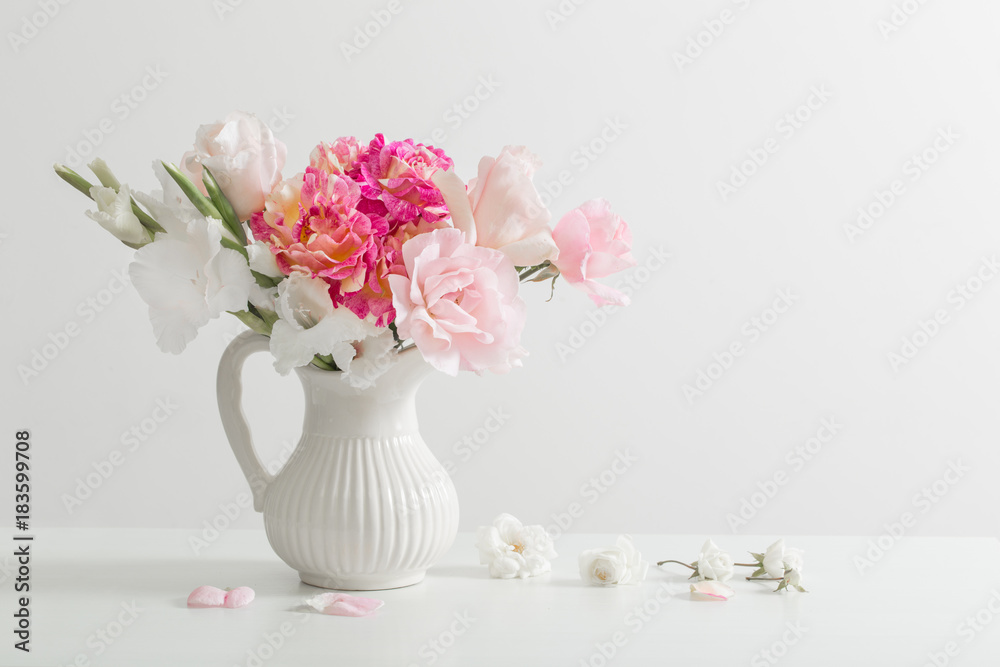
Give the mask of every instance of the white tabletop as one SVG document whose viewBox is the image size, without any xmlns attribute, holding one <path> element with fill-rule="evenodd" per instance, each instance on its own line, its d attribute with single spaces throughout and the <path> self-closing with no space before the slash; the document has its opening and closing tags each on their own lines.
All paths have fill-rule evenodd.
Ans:
<svg viewBox="0 0 1000 667">
<path fill-rule="evenodd" d="M 504 665 L 810 665 L 904 665 L 945 664 L 994 667 L 1000 663 L 1000 618 L 1000 561 L 1000 542 L 990 538 L 902 538 L 861 574 L 853 559 L 869 550 L 869 538 L 833 537 L 786 538 L 787 545 L 806 549 L 805 584 L 810 593 L 772 593 L 773 584 L 733 581 L 736 595 L 727 602 L 692 601 L 682 567 L 653 568 L 643 585 L 605 589 L 583 585 L 577 573 L 577 555 L 582 549 L 614 543 L 612 535 L 566 535 L 559 539 L 552 573 L 531 580 L 492 580 L 478 561 L 471 534 L 460 534 L 452 550 L 420 585 L 362 594 L 386 600 L 375 616 L 360 618 L 324 616 L 304 610 L 301 601 L 320 591 L 304 584 L 273 554 L 262 531 L 230 530 L 196 557 L 188 543 L 192 531 L 49 529 L 36 534 L 32 547 L 32 653 L 13 650 L 12 627 L 3 627 L 2 665 L 241 665 L 251 667 L 287 665 Z M 223 587 L 251 586 L 257 599 L 245 609 L 187 609 L 187 593 L 203 583 Z M 694 560 L 704 537 L 640 535 L 634 537 L 645 558 Z M 763 550 L 772 538 L 740 535 L 715 540 L 736 556 L 741 549 Z M 0 559 L 5 625 L 11 626 L 13 573 L 10 558 Z"/>
</svg>

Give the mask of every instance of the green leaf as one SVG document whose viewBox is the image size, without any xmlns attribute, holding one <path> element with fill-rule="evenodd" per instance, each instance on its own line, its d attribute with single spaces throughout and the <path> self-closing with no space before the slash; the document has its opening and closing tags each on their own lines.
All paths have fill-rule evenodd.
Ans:
<svg viewBox="0 0 1000 667">
<path fill-rule="evenodd" d="M 221 239 L 221 245 L 227 248 L 235 250 L 241 253 L 244 257 L 248 259 L 248 252 L 244 246 L 231 239 L 227 237 L 223 236 Z"/>
<path fill-rule="evenodd" d="M 560 274 L 556 274 L 556 275 L 552 277 L 550 293 L 550 297 L 545 301 L 550 302 L 554 296 L 554 291 L 557 280 Z"/>
<path fill-rule="evenodd" d="M 212 202 L 201 192 L 189 178 L 180 172 L 176 166 L 170 163 L 161 160 L 161 163 L 169 174 L 200 213 L 204 216 L 222 220 L 222 215 Z"/>
<path fill-rule="evenodd" d="M 251 272 L 258 285 L 264 288 L 270 288 L 278 286 L 282 280 L 282 278 L 276 278 L 251 270 Z"/>
<path fill-rule="evenodd" d="M 251 329 L 257 333 L 264 335 L 269 336 L 271 332 L 272 326 L 267 324 L 260 318 L 247 311 L 228 311 L 239 319 Z"/>
<path fill-rule="evenodd" d="M 255 309 L 258 315 L 265 323 L 269 329 L 273 327 L 274 323 L 280 318 L 275 311 L 264 309 Z"/>
<path fill-rule="evenodd" d="M 395 348 L 401 348 L 404 344 L 398 333 L 395 321 L 388 323 L 388 328 L 389 328 L 393 336 L 395 343 Z"/>
<path fill-rule="evenodd" d="M 223 193 L 215 178 L 207 167 L 203 167 L 203 182 L 212 203 L 220 213 L 221 219 L 228 230 L 233 234 L 235 239 L 245 246 L 247 239 L 241 223 L 230 203 Z"/>
<path fill-rule="evenodd" d="M 162 233 L 166 231 L 160 224 L 147 213 L 139 207 L 134 198 L 131 198 L 131 204 L 133 212 L 139 220 L 142 225 L 148 230 L 153 233 L 157 232 Z"/>
<path fill-rule="evenodd" d="M 53 167 L 57 175 L 70 185 L 91 199 L 90 191 L 93 185 L 74 171 L 64 165 L 56 163 Z"/>
</svg>

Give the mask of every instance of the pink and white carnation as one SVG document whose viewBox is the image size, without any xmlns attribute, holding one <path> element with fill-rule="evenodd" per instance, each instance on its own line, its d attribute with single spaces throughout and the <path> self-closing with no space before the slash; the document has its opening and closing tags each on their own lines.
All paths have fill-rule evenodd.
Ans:
<svg viewBox="0 0 1000 667">
<path fill-rule="evenodd" d="M 429 179 L 435 171 L 452 166 L 451 160 L 442 151 L 408 140 L 386 144 L 381 134 L 366 146 L 352 137 L 340 138 L 332 143 L 320 143 L 313 151 L 305 173 L 277 184 L 267 196 L 263 211 L 253 214 L 249 225 L 255 238 L 269 245 L 283 274 L 301 270 L 327 281 L 334 304 L 345 306 L 356 315 L 385 328 L 395 317 L 388 276 L 403 273 L 401 247 L 411 237 L 450 226 L 450 218 L 441 194 Z"/>
<path fill-rule="evenodd" d="M 327 281 L 335 304 L 344 304 L 361 319 L 371 316 L 383 327 L 391 320 L 392 297 L 384 288 L 384 279 L 390 268 L 384 260 L 382 239 L 388 231 L 385 219 L 366 215 L 357 209 L 361 198 L 360 186 L 349 178 L 308 167 L 305 173 L 278 185 L 268 198 L 265 211 L 252 215 L 250 228 L 255 238 L 267 244 L 275 256 L 278 268 L 287 275 L 295 271 L 302 271 Z"/>
<path fill-rule="evenodd" d="M 558 223 L 553 231 L 553 238 L 558 248 L 558 255 L 552 262 L 569 284 L 587 293 L 597 305 L 613 304 L 618 305 L 628 305 L 629 298 L 619 291 L 595 281 L 636 265 L 631 255 L 631 233 L 627 224 L 616 214 L 611 211 L 609 203 L 603 199 L 594 199 L 567 213 Z"/>
<path fill-rule="evenodd" d="M 364 150 L 355 137 L 341 137 L 331 143 L 321 142 L 315 147 L 310 155 L 310 166 L 331 174 L 356 174 L 360 171 L 358 161 Z"/>
<path fill-rule="evenodd" d="M 362 183 L 362 193 L 372 207 L 371 212 L 376 214 L 383 211 L 392 231 L 400 224 L 422 220 L 433 223 L 448 216 L 448 209 L 441 192 L 431 179 L 437 171 L 453 168 L 453 162 L 442 150 L 414 142 L 411 138 L 386 144 L 382 134 L 377 134 L 359 159 L 359 170 Z"/>
<path fill-rule="evenodd" d="M 446 374 L 455 375 L 461 370 L 504 372 L 521 365 L 520 359 L 526 354 L 519 344 L 526 317 L 526 305 L 518 294 L 519 281 L 512 261 L 501 252 L 468 244 L 462 232 L 456 229 L 440 229 L 413 237 L 402 246 L 405 275 L 388 275 L 395 309 L 397 330 L 401 338 L 412 338 L 425 360 Z"/>
</svg>

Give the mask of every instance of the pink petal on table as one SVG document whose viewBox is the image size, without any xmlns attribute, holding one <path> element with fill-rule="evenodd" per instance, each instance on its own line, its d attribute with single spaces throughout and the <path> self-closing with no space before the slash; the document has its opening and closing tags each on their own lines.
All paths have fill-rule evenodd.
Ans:
<svg viewBox="0 0 1000 667">
<path fill-rule="evenodd" d="M 695 599 L 719 600 L 723 601 L 727 600 L 734 594 L 734 590 L 726 584 L 712 580 L 704 580 L 691 584 L 690 591 Z"/>
<path fill-rule="evenodd" d="M 197 608 L 222 607 L 226 599 L 226 591 L 213 586 L 201 586 L 192 591 L 186 602 L 188 607 Z"/>
<path fill-rule="evenodd" d="M 352 596 L 347 594 L 330 592 L 317 595 L 305 602 L 322 614 L 359 617 L 370 615 L 384 605 L 384 601 L 376 599 Z"/>
<path fill-rule="evenodd" d="M 246 606 L 252 602 L 255 596 L 254 590 L 246 586 L 233 589 L 226 594 L 224 605 L 227 608 L 238 608 Z"/>
</svg>

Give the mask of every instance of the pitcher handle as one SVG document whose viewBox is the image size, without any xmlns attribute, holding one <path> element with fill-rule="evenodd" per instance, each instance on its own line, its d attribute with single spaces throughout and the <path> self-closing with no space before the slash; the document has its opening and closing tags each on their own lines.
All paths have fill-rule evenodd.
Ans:
<svg viewBox="0 0 1000 667">
<path fill-rule="evenodd" d="M 266 471 L 254 448 L 252 438 L 242 405 L 242 370 L 245 360 L 252 354 L 269 350 L 269 338 L 251 331 L 245 331 L 234 338 L 222 355 L 217 373 L 217 398 L 220 415 L 226 435 L 240 467 L 251 488 L 254 510 L 262 513 L 267 490 L 274 477 Z"/>
</svg>

